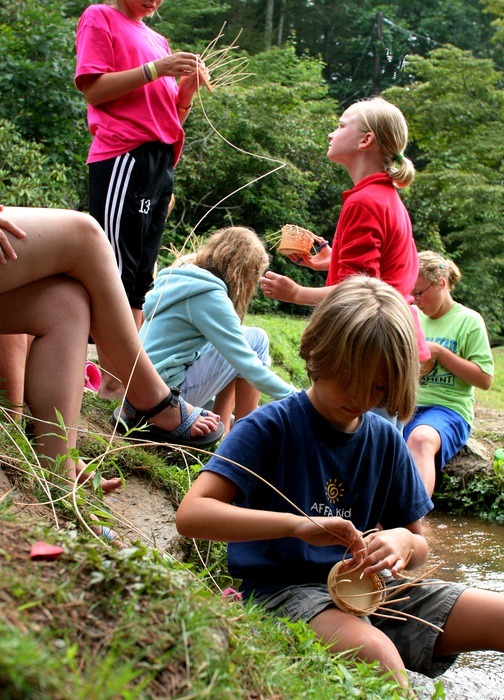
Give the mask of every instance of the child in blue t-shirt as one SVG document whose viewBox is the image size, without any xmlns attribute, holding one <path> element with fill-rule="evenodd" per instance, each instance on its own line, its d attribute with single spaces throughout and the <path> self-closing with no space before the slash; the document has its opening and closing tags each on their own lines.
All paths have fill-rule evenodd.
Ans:
<svg viewBox="0 0 504 700">
<path fill-rule="evenodd" d="M 332 566 L 350 551 L 348 566 L 361 565 L 365 575 L 381 573 L 388 591 L 404 581 L 397 578 L 402 570 L 419 567 L 427 560 L 428 546 L 422 532 L 421 518 L 434 507 L 400 433 L 386 420 L 368 411 L 379 404 L 403 421 L 413 413 L 418 375 L 418 358 L 412 314 L 401 295 L 381 280 L 353 275 L 334 287 L 313 315 L 303 335 L 300 352 L 313 385 L 309 389 L 261 407 L 236 424 L 184 498 L 177 513 L 178 532 L 190 537 L 228 541 L 230 575 L 242 579 L 243 595 L 252 598 L 279 617 L 306 621 L 333 653 L 355 649 L 358 657 L 369 662 L 377 659 L 384 670 L 391 670 L 401 685 L 408 686 L 405 668 L 433 676 L 447 669 L 460 651 L 487 649 L 504 651 L 504 595 L 495 592 L 472 589 L 440 581 L 426 581 L 398 594 L 392 609 L 423 619 L 429 624 L 410 618 L 358 617 L 337 608 L 328 591 L 327 578 Z"/>
</svg>

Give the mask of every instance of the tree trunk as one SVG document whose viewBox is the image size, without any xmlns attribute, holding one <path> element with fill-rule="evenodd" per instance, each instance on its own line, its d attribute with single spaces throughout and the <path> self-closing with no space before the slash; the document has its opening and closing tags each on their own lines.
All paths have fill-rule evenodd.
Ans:
<svg viewBox="0 0 504 700">
<path fill-rule="evenodd" d="M 281 0 L 280 14 L 279 19 L 278 25 L 277 40 L 277 44 L 280 48 L 283 42 L 283 32 L 285 16 L 286 4 L 286 0 Z"/>
<path fill-rule="evenodd" d="M 274 0 L 267 0 L 266 10 L 265 29 L 265 50 L 270 50 L 272 45 L 273 24 L 274 4 Z"/>
</svg>

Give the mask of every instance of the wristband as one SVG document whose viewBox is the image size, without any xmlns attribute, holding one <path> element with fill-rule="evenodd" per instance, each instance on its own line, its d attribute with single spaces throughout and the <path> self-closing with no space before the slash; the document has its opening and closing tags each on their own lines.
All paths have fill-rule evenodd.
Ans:
<svg viewBox="0 0 504 700">
<path fill-rule="evenodd" d="M 184 112 L 185 113 L 189 112 L 193 105 L 192 103 L 187 107 L 182 107 L 178 105 L 177 106 L 178 111 Z"/>
<path fill-rule="evenodd" d="M 155 65 L 154 62 L 150 62 L 146 64 L 149 72 L 152 78 L 152 80 L 157 80 L 159 76 Z"/>
<path fill-rule="evenodd" d="M 147 64 L 144 64 L 141 66 L 144 77 L 146 83 L 152 82 L 152 77 L 147 66 Z"/>
</svg>

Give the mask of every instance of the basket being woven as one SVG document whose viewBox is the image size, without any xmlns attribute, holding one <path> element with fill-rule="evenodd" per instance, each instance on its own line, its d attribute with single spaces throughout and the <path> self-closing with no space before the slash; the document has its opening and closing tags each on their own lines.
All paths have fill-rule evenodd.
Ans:
<svg viewBox="0 0 504 700">
<path fill-rule="evenodd" d="M 382 577 L 377 574 L 363 575 L 361 568 L 354 568 L 341 572 L 340 569 L 343 562 L 339 562 L 332 567 L 329 574 L 327 583 L 330 596 L 337 607 L 346 612 L 359 616 L 365 616 L 373 613 L 384 602 L 386 591 Z"/>
<path fill-rule="evenodd" d="M 206 69 L 202 67 L 199 67 L 198 71 L 200 83 L 206 87 L 208 91 L 213 92 L 213 85 L 212 85 L 210 77 Z"/>
<path fill-rule="evenodd" d="M 285 255 L 304 254 L 309 254 L 312 248 L 314 240 L 314 234 L 308 230 L 293 224 L 287 224 L 282 227 L 280 243 L 278 247 L 279 252 Z"/>
</svg>

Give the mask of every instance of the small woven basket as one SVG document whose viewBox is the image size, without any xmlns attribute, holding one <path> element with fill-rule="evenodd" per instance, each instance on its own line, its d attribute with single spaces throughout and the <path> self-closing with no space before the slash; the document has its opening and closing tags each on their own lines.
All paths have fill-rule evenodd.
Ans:
<svg viewBox="0 0 504 700">
<path fill-rule="evenodd" d="M 424 377 L 425 376 L 431 372 L 435 365 L 435 361 L 432 357 L 420 363 L 420 377 Z"/>
<path fill-rule="evenodd" d="M 281 239 L 278 248 L 279 252 L 285 255 L 305 254 L 309 254 L 313 246 L 314 238 L 314 234 L 308 230 L 293 224 L 285 224 L 281 231 Z"/>
<path fill-rule="evenodd" d="M 381 576 L 377 574 L 364 575 L 359 567 L 341 572 L 339 570 L 343 562 L 339 562 L 332 567 L 329 574 L 327 583 L 330 596 L 339 609 L 357 616 L 365 616 L 373 613 L 384 601 L 386 594 L 385 585 Z"/>
<path fill-rule="evenodd" d="M 213 90 L 213 86 L 211 82 L 211 80 L 207 71 L 202 67 L 201 66 L 198 70 L 199 82 L 206 87 L 208 91 L 212 92 Z"/>
</svg>

